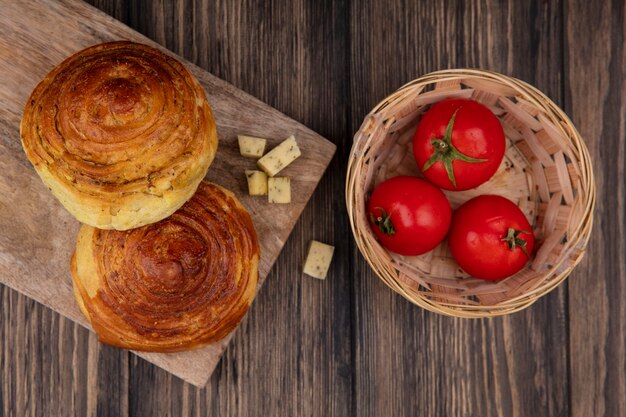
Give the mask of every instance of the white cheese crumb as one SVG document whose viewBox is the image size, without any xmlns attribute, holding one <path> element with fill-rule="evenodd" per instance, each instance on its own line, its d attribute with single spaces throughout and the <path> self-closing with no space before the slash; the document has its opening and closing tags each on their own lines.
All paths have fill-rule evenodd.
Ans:
<svg viewBox="0 0 626 417">
<path fill-rule="evenodd" d="M 238 135 L 238 141 L 239 145 L 240 153 L 243 157 L 252 158 L 258 158 L 262 157 L 265 149 L 266 143 L 266 139 L 262 138 L 255 137 L 242 135 Z"/>
<path fill-rule="evenodd" d="M 331 263 L 335 247 L 313 240 L 310 245 L 306 261 L 303 270 L 304 273 L 312 277 L 320 279 L 325 279 L 327 275 L 329 267 Z"/>
<path fill-rule="evenodd" d="M 290 177 L 270 177 L 267 182 L 268 190 L 268 199 L 269 203 L 273 203 L 284 204 L 291 202 L 291 196 Z"/>
<path fill-rule="evenodd" d="M 265 172 L 256 170 L 246 170 L 245 173 L 248 185 L 249 195 L 253 196 L 268 195 L 268 178 Z"/>
<path fill-rule="evenodd" d="M 256 162 L 258 166 L 271 177 L 275 176 L 279 172 L 290 164 L 299 157 L 302 155 L 294 136 L 292 135 L 286 139 Z"/>
</svg>

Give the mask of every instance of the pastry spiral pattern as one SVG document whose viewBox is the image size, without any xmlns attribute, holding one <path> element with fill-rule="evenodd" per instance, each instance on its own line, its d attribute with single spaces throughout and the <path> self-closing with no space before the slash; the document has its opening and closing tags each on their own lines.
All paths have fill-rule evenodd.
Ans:
<svg viewBox="0 0 626 417">
<path fill-rule="evenodd" d="M 84 225 L 79 232 L 76 251 L 72 259 L 71 266 L 75 295 L 81 308 L 103 343 L 134 350 L 169 352 L 193 349 L 220 339 L 235 328 L 246 312 L 255 294 L 258 277 L 259 246 L 251 218 L 245 209 L 231 192 L 209 182 L 202 182 L 192 199 L 170 217 L 157 223 L 126 231 L 100 230 Z"/>
<path fill-rule="evenodd" d="M 185 67 L 175 59 L 147 45 L 124 41 L 97 45 L 78 52 L 53 69 L 34 90 L 25 107 L 21 125 L 22 144 L 28 157 L 47 186 L 61 202 L 79 221 L 98 228 L 123 230 L 158 221 L 170 215 L 191 197 L 213 160 L 217 147 L 217 135 L 214 120 L 203 89 Z"/>
</svg>

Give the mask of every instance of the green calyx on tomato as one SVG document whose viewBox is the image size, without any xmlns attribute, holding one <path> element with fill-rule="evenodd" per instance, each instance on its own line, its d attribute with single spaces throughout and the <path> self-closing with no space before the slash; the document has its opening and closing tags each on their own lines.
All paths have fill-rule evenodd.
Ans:
<svg viewBox="0 0 626 417">
<path fill-rule="evenodd" d="M 427 181 L 411 176 L 398 176 L 388 179 L 379 184 L 372 192 L 367 202 L 367 215 L 372 232 L 382 247 L 392 252 L 406 256 L 418 256 L 431 250 L 441 243 L 449 229 L 452 215 L 450 204 L 442 191 Z"/>
<path fill-rule="evenodd" d="M 479 159 L 471 157 L 460 152 L 456 148 L 452 143 L 452 132 L 455 119 L 458 109 L 453 114 L 449 121 L 443 138 L 436 138 L 432 139 L 431 143 L 434 149 L 433 153 L 429 160 L 424 164 L 423 171 L 428 170 L 431 166 L 440 161 L 443 163 L 449 179 L 453 186 L 456 188 L 456 180 L 455 178 L 452 164 L 454 160 L 459 160 L 470 163 L 477 163 L 486 162 L 488 159 Z"/>
<path fill-rule="evenodd" d="M 373 214 L 370 213 L 370 221 L 376 225 L 377 225 L 381 232 L 392 237 L 395 233 L 395 229 L 391 221 L 390 214 L 388 215 L 384 209 L 380 207 L 381 215 L 375 218 Z"/>
<path fill-rule="evenodd" d="M 525 231 L 521 230 L 517 230 L 511 227 L 507 228 L 507 235 L 500 240 L 505 241 L 508 245 L 510 250 L 514 251 L 517 246 L 528 256 L 527 241 L 519 237 L 519 233 L 530 234 L 530 232 Z"/>
</svg>

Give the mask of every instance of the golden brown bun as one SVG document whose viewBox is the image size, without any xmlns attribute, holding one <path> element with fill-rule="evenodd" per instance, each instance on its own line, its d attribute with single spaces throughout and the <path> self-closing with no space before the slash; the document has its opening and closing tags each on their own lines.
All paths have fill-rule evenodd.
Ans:
<svg viewBox="0 0 626 417">
<path fill-rule="evenodd" d="M 81 308 L 103 343 L 134 350 L 169 352 L 193 349 L 221 339 L 235 328 L 246 312 L 255 294 L 258 277 L 259 246 L 251 218 L 245 209 L 231 192 L 209 182 L 202 182 L 193 198 L 170 217 L 157 223 L 126 231 L 100 230 L 84 225 L 79 232 L 76 251 L 72 259 L 71 267 L 75 294 Z"/>
<path fill-rule="evenodd" d="M 67 59 L 49 73 L 34 90 L 25 108 L 21 124 L 21 136 L 24 149 L 43 181 L 69 212 L 82 222 L 98 228 L 124 230 L 158 221 L 170 215 L 191 197 L 212 161 L 217 149 L 216 127 L 202 87 L 180 62 L 149 46 L 125 41 L 100 44 L 81 51 Z"/>
</svg>

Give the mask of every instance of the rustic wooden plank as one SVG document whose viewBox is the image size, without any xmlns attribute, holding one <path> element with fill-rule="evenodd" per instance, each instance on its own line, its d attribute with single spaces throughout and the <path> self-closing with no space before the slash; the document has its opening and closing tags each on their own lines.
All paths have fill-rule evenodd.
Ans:
<svg viewBox="0 0 626 417">
<path fill-rule="evenodd" d="M 128 414 L 128 403 L 126 399 L 128 388 L 128 352 L 100 345 L 92 333 L 36 302 L 4 286 L 0 286 L 0 338 L 3 342 L 0 369 L 1 390 L 0 415 L 11 416 L 39 416 L 43 415 L 68 416 L 124 416 Z"/>
<path fill-rule="evenodd" d="M 74 238 L 77 224 L 46 191 L 19 148 L 18 128 L 21 109 L 31 90 L 46 72 L 71 53 L 92 44 L 113 39 L 129 39 L 149 43 L 148 39 L 95 9 L 79 1 L 56 3 L 31 1 L 18 3 L 3 1 L 0 7 L 0 21 L 3 27 L 0 37 L 0 105 L 0 128 L 4 133 L 0 149 L 5 156 L 0 162 L 3 174 L 0 178 L 1 202 L 7 208 L 1 212 L 0 221 L 6 232 L 0 240 L 0 280 L 78 322 L 86 324 L 73 299 L 70 280 L 68 259 L 74 248 Z M 319 180 L 334 152 L 335 146 L 314 132 L 259 101 L 189 63 L 189 69 L 205 88 L 216 119 L 220 144 L 217 156 L 206 178 L 234 191 L 249 210 L 259 237 L 261 256 L 259 263 L 259 287 L 264 280 Z M 268 138 L 270 147 L 275 145 L 291 134 L 297 137 L 303 156 L 283 172 L 293 180 L 292 204 L 271 206 L 265 199 L 248 196 L 243 169 L 255 166 L 253 162 L 239 156 L 235 136 L 240 133 L 249 133 Z M 199 350 L 173 354 L 137 353 L 142 357 L 200 387 L 205 383 L 232 335 Z"/>
<path fill-rule="evenodd" d="M 593 162 L 598 193 L 593 232 L 585 262 L 570 277 L 569 310 L 570 323 L 571 415 L 576 417 L 591 416 L 626 416 L 626 278 L 626 189 L 624 183 L 626 175 L 626 49 L 623 44 L 626 39 L 626 4 L 621 0 L 590 3 L 585 1 L 567 0 L 566 4 L 565 43 L 566 62 L 565 73 L 566 109 L 588 145 Z"/>
<path fill-rule="evenodd" d="M 169 48 L 313 128 L 342 146 L 258 297 L 207 386 L 201 391 L 140 359 L 99 345 L 91 333 L 0 284 L 0 415 L 128 415 L 193 415 L 380 415 L 569 415 L 567 365 L 571 374 L 571 415 L 624 415 L 624 342 L 624 203 L 624 78 L 624 6 L 618 1 L 595 4 L 566 0 L 565 28 L 560 16 L 562 5 L 537 2 L 516 5 L 511 2 L 426 5 L 380 6 L 353 4 L 351 13 L 335 11 L 331 20 L 316 21 L 328 6 L 304 13 L 307 4 L 297 3 L 292 11 L 294 21 L 288 29 L 279 25 L 287 20 L 284 3 L 258 4 L 207 0 L 145 3 L 120 0 L 93 0 L 97 6 Z M 569 279 L 569 295 L 564 287 L 512 318 L 469 322 L 442 318 L 422 311 L 396 296 L 373 277 L 357 256 L 353 266 L 346 262 L 354 248 L 347 241 L 341 188 L 347 143 L 366 111 L 388 92 L 424 72 L 454 65 L 480 66 L 508 73 L 533 83 L 565 107 L 589 144 L 596 168 L 600 201 L 588 257 Z M 311 236 L 340 246 L 327 285 L 299 278 L 299 252 Z M 318 65 L 319 74 L 284 74 L 284 65 L 296 56 L 293 46 L 308 44 L 309 66 Z M 304 20 L 311 19 L 307 36 L 277 53 Z M 354 313 L 354 358 L 345 352 L 350 315 Z M 316 89 L 322 90 L 308 109 L 299 100 Z M 338 25 L 352 21 L 352 41 L 347 41 Z M 568 334 L 571 341 L 570 358 L 563 352 Z M 351 65 L 339 55 L 353 51 Z M 346 295 L 354 279 L 354 302 Z M 564 29 L 567 41 L 564 51 L 559 33 Z M 557 68 L 566 53 L 565 72 Z M 351 96 L 344 93 L 351 76 Z M 9 134 L 0 125 L 0 137 Z M 274 300 L 289 300 L 279 306 Z"/>
<path fill-rule="evenodd" d="M 447 318 L 422 311 L 391 291 L 373 275 L 357 252 L 354 258 L 355 331 L 356 335 L 355 380 L 356 416 L 398 415 L 436 415 L 491 416 L 568 415 L 567 335 L 564 287 L 547 296 L 525 311 L 509 317 L 486 320 L 463 320 Z M 420 75 L 437 69 L 469 66 L 494 70 L 515 76 L 536 85 L 559 103 L 562 98 L 562 57 L 560 53 L 562 42 L 562 4 L 558 2 L 407 2 L 397 3 L 370 1 L 351 3 L 351 44 L 352 126 L 355 131 L 370 108 L 390 92 Z"/>
<path fill-rule="evenodd" d="M 307 207 L 250 312 L 218 366 L 205 391 L 185 386 L 141 360 L 132 360 L 130 399 L 132 415 L 150 415 L 159 410 L 166 410 L 173 415 L 242 415 L 349 415 L 352 407 L 351 394 L 350 331 L 349 248 L 344 244 L 349 233 L 342 194 L 347 146 L 339 146 L 339 153 Z M 318 131 L 338 144 L 349 142 L 351 134 L 346 117 L 337 117 L 337 109 L 348 107 L 347 58 L 344 53 L 348 46 L 345 27 L 347 3 L 312 4 L 306 1 L 277 3 L 220 1 L 187 3 L 162 11 L 163 5 L 156 3 L 139 13 L 132 13 L 128 24 L 209 71 Z M 321 282 L 301 275 L 302 262 L 310 239 L 316 239 L 337 245 L 337 252 L 327 281 Z M 335 11 L 329 15 L 320 13 L 316 6 Z M 155 25 L 151 16 L 165 16 Z"/>
</svg>

